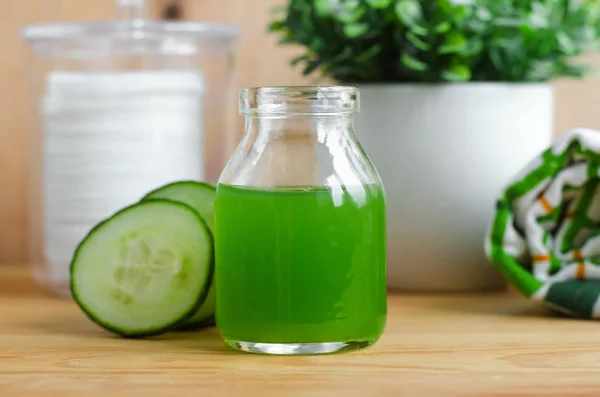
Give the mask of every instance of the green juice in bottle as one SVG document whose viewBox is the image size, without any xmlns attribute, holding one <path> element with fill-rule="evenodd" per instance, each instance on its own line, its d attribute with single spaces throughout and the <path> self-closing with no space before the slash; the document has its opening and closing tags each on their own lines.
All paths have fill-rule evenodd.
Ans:
<svg viewBox="0 0 600 397">
<path fill-rule="evenodd" d="M 382 186 L 374 184 L 332 187 L 287 187 L 267 188 L 234 186 L 219 184 L 216 195 L 216 266 L 217 322 L 220 333 L 229 344 L 250 341 L 254 343 L 286 344 L 328 343 L 332 342 L 370 345 L 381 336 L 386 322 L 386 295 L 385 266 L 386 262 L 385 201 Z"/>
</svg>

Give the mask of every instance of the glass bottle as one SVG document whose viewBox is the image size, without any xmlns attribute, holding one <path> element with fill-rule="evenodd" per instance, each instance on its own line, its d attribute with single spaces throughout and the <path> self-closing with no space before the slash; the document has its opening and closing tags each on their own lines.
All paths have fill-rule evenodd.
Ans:
<svg viewBox="0 0 600 397">
<path fill-rule="evenodd" d="M 240 113 L 245 115 L 245 134 L 220 177 L 216 197 L 216 254 L 217 326 L 227 345 L 243 351 L 272 354 L 314 354 L 353 350 L 369 346 L 376 342 L 383 331 L 386 320 L 386 236 L 384 191 L 378 174 L 354 136 L 354 115 L 359 109 L 359 93 L 355 87 L 268 87 L 243 89 L 240 95 Z"/>
</svg>

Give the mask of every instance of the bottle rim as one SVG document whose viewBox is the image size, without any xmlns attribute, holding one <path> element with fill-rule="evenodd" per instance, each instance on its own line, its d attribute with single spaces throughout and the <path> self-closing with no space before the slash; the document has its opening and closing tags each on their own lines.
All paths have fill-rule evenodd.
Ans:
<svg viewBox="0 0 600 397">
<path fill-rule="evenodd" d="M 331 115 L 353 114 L 359 112 L 359 89 L 352 86 L 269 86 L 265 87 L 255 87 L 245 88 L 240 91 L 239 102 L 239 113 L 247 116 L 276 115 L 308 115 L 312 114 Z"/>
</svg>

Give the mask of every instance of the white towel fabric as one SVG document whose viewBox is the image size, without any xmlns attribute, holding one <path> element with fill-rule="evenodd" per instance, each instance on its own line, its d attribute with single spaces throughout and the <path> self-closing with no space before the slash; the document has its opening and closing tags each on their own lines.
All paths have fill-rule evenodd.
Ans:
<svg viewBox="0 0 600 397">
<path fill-rule="evenodd" d="M 488 232 L 485 245 L 486 253 L 511 284 L 517 288 L 523 295 L 574 317 L 600 319 L 600 132 L 587 129 L 574 129 L 566 132 L 547 149 L 534 159 L 509 183 L 496 202 L 496 213 Z"/>
</svg>

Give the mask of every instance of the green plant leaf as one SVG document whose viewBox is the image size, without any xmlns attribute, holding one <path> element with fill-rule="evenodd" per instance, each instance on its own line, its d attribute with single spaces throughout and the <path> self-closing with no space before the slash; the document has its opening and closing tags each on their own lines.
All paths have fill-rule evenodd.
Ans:
<svg viewBox="0 0 600 397">
<path fill-rule="evenodd" d="M 375 9 L 382 9 L 386 8 L 390 6 L 392 2 L 392 0 L 367 0 L 367 4 Z"/>
<path fill-rule="evenodd" d="M 450 68 L 442 72 L 442 76 L 446 81 L 453 82 L 468 82 L 471 78 L 471 72 L 469 68 L 465 65 L 456 64 Z"/>
<path fill-rule="evenodd" d="M 382 47 L 380 44 L 376 44 L 371 47 L 367 50 L 363 52 L 356 56 L 356 61 L 360 62 L 365 61 L 370 59 L 381 52 L 382 51 Z"/>
<path fill-rule="evenodd" d="M 353 55 L 353 50 L 351 46 L 352 45 L 345 45 L 342 51 L 340 52 L 331 59 L 331 62 L 335 64 L 339 64 L 345 61 L 348 61 Z"/>
<path fill-rule="evenodd" d="M 475 12 L 478 19 L 484 22 L 486 22 L 492 19 L 492 12 L 488 9 L 482 6 L 483 7 L 478 7 Z"/>
<path fill-rule="evenodd" d="M 360 0 L 345 0 L 341 2 L 341 5 L 346 9 L 350 11 L 354 11 L 355 10 L 360 6 L 361 2 Z"/>
<path fill-rule="evenodd" d="M 463 29 L 470 32 L 474 34 L 480 35 L 485 34 L 489 25 L 489 24 L 480 20 L 474 18 L 472 19 L 471 19 L 467 22 L 463 24 Z"/>
<path fill-rule="evenodd" d="M 327 17 L 331 15 L 332 11 L 330 6 L 331 2 L 330 0 L 314 0 L 314 7 L 316 12 L 319 17 L 323 18 Z"/>
<path fill-rule="evenodd" d="M 287 0 L 282 13 L 272 17 L 269 30 L 278 35 L 281 43 L 299 45 L 306 49 L 305 54 L 295 58 L 294 64 L 301 64 L 305 73 L 309 74 L 319 70 L 328 78 L 337 79 L 341 82 L 432 82 L 465 81 L 467 68 L 473 81 L 509 81 L 513 82 L 546 81 L 561 77 L 580 77 L 592 72 L 588 69 L 572 63 L 582 54 L 600 49 L 600 0 Z"/>
<path fill-rule="evenodd" d="M 580 78 L 589 73 L 598 73 L 598 68 L 594 66 L 585 64 L 572 64 L 566 63 L 563 67 L 562 73 L 566 76 Z"/>
<path fill-rule="evenodd" d="M 582 43 L 588 43 L 597 41 L 598 35 L 600 32 L 600 26 L 596 29 L 590 26 L 584 26 L 579 26 L 570 30 L 570 36 L 576 41 Z"/>
<path fill-rule="evenodd" d="M 459 52 L 465 48 L 467 41 L 464 35 L 458 31 L 454 31 L 449 33 L 445 38 L 443 44 L 439 47 L 438 52 L 441 54 L 447 54 Z"/>
<path fill-rule="evenodd" d="M 413 0 L 401 0 L 397 2 L 395 7 L 395 11 L 398 17 L 402 22 L 408 26 L 412 26 L 413 25 L 421 22 L 423 17 L 423 12 L 419 1 Z"/>
<path fill-rule="evenodd" d="M 318 59 L 313 61 L 312 61 L 307 64 L 302 73 L 305 76 L 307 76 L 314 72 L 317 69 L 324 63 L 323 60 Z"/>
<path fill-rule="evenodd" d="M 290 62 L 291 66 L 293 67 L 300 63 L 309 59 L 309 56 L 307 55 L 303 55 L 293 58 Z"/>
<path fill-rule="evenodd" d="M 355 38 L 361 36 L 366 33 L 369 29 L 369 25 L 365 23 L 356 23 L 352 24 L 348 24 L 344 25 L 343 30 L 346 37 L 351 38 Z"/>
<path fill-rule="evenodd" d="M 303 9 L 302 13 L 300 15 L 300 21 L 304 29 L 310 29 L 312 25 L 311 14 L 311 10 L 312 9 L 308 8 L 307 9 Z"/>
<path fill-rule="evenodd" d="M 544 29 L 548 27 L 550 14 L 548 9 L 540 2 L 534 2 L 532 5 L 532 11 L 529 17 L 529 21 L 530 25 L 536 29 Z"/>
<path fill-rule="evenodd" d="M 530 62 L 529 69 L 527 76 L 528 80 L 533 81 L 544 81 L 552 77 L 554 73 L 554 63 L 550 60 L 542 60 L 538 61 Z"/>
<path fill-rule="evenodd" d="M 565 33 L 565 32 L 561 31 L 556 33 L 556 40 L 558 41 L 560 48 L 563 53 L 568 55 L 572 55 L 576 54 L 577 50 L 577 49 L 574 44 L 570 37 Z"/>
<path fill-rule="evenodd" d="M 291 37 L 286 37 L 276 42 L 280 45 L 294 44 L 298 44 L 299 42 L 295 39 Z"/>
<path fill-rule="evenodd" d="M 433 31 L 438 34 L 442 34 L 447 32 L 452 28 L 452 24 L 451 23 L 447 21 L 444 21 L 440 23 L 436 25 L 435 24 Z"/>
<path fill-rule="evenodd" d="M 361 6 L 359 1 L 354 1 L 351 3 L 343 3 L 345 7 L 337 11 L 334 15 L 336 19 L 344 23 L 354 23 L 360 20 L 362 16 L 366 13 L 366 8 Z"/>
<path fill-rule="evenodd" d="M 521 18 L 515 17 L 501 17 L 493 19 L 494 25 L 501 28 L 517 28 L 521 26 L 522 22 Z"/>
<path fill-rule="evenodd" d="M 428 65 L 412 56 L 407 54 L 402 54 L 401 59 L 401 63 L 408 68 L 415 71 L 425 71 L 429 69 Z"/>
<path fill-rule="evenodd" d="M 469 10 L 466 6 L 460 5 L 456 5 L 451 9 L 451 13 L 452 19 L 456 22 L 460 22 L 462 21 L 468 16 Z"/>
<path fill-rule="evenodd" d="M 533 42 L 536 41 L 536 36 L 538 35 L 538 31 L 530 25 L 526 24 L 522 24 L 519 29 L 521 34 L 524 38 Z"/>
<path fill-rule="evenodd" d="M 422 25 L 423 19 L 423 11 L 420 2 L 416 0 L 400 0 L 395 7 L 395 12 L 398 18 L 412 31 L 417 34 L 422 35 L 427 34 L 427 29 Z"/>
<path fill-rule="evenodd" d="M 274 21 L 270 23 L 268 27 L 268 31 L 273 32 L 284 30 L 286 26 L 284 22 L 282 21 Z"/>
<path fill-rule="evenodd" d="M 501 71 L 504 69 L 505 63 L 502 54 L 500 50 L 496 48 L 492 48 L 490 49 L 489 50 L 489 57 L 492 64 L 497 71 Z"/>
<path fill-rule="evenodd" d="M 482 39 L 478 38 L 473 38 L 469 40 L 468 40 L 464 48 L 460 53 L 468 57 L 475 57 L 481 54 L 484 49 L 484 43 Z"/>
<path fill-rule="evenodd" d="M 418 36 L 411 32 L 407 32 L 406 37 L 410 43 L 414 45 L 417 48 L 423 51 L 427 51 L 431 49 L 431 45 L 427 43 L 420 38 Z"/>
<path fill-rule="evenodd" d="M 427 36 L 429 35 L 429 31 L 425 27 L 418 25 L 414 25 L 410 27 L 410 31 L 418 35 L 423 36 Z"/>
<path fill-rule="evenodd" d="M 318 53 L 324 51 L 328 46 L 324 39 L 320 37 L 317 36 L 312 39 L 310 43 L 309 48 L 312 52 Z"/>
</svg>

